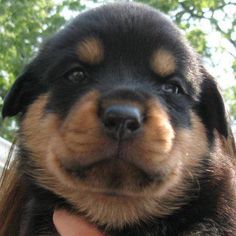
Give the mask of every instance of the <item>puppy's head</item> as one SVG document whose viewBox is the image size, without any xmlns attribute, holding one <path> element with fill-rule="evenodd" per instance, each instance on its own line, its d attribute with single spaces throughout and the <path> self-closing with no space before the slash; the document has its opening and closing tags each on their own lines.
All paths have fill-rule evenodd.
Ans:
<svg viewBox="0 0 236 236">
<path fill-rule="evenodd" d="M 27 155 L 22 160 L 24 171 L 35 180 L 36 184 L 51 191 L 64 198 L 77 210 L 84 213 L 89 219 L 102 225 L 118 227 L 154 216 L 162 217 L 170 214 L 187 201 L 185 194 L 197 175 L 197 169 L 208 156 L 214 144 L 216 132 L 227 139 L 228 134 L 223 103 L 215 83 L 204 70 L 195 54 L 185 41 L 176 27 L 160 13 L 145 6 L 134 4 L 117 4 L 106 6 L 83 13 L 46 43 L 37 56 L 16 81 L 6 98 L 3 110 L 3 116 L 11 116 L 21 113 L 21 123 L 19 135 L 19 146 Z"/>
</svg>

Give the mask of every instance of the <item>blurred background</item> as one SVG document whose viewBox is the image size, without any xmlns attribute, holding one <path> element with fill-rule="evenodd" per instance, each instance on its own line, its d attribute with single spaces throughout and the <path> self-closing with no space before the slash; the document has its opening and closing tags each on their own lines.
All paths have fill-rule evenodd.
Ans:
<svg viewBox="0 0 236 236">
<path fill-rule="evenodd" d="M 182 29 L 184 33 L 198 53 L 201 54 L 208 71 L 218 80 L 231 115 L 232 125 L 235 134 L 236 132 L 236 38 L 236 0 L 150 0 L 140 0 L 140 2 L 150 5 L 166 13 Z M 72 0 L 0 0 L 0 111 L 2 107 L 4 97 L 12 84 L 23 68 L 38 51 L 41 43 L 46 39 L 54 32 L 63 27 L 66 21 L 71 19 L 80 12 L 111 2 L 122 2 L 111 0 L 95 1 L 89 0 L 84 1 Z M 0 136 L 6 140 L 0 139 L 0 158 L 3 149 L 9 144 L 5 140 L 12 142 L 16 133 L 17 127 L 17 121 L 13 118 L 3 120 L 0 117 Z"/>
</svg>

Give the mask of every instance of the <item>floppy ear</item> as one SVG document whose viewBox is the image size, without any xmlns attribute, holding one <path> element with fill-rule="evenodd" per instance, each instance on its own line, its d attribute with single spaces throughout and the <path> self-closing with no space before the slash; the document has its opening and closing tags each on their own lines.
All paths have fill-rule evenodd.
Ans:
<svg viewBox="0 0 236 236">
<path fill-rule="evenodd" d="M 17 78 L 12 87 L 5 97 L 2 112 L 3 119 L 4 118 L 8 116 L 13 116 L 19 113 L 20 112 L 24 112 L 25 108 L 29 105 L 36 93 L 37 89 L 37 83 L 36 79 L 32 78 L 32 75 L 28 72 L 30 71 L 27 71 Z"/>
<path fill-rule="evenodd" d="M 201 86 L 200 105 L 200 114 L 209 132 L 208 135 L 212 136 L 215 129 L 222 135 L 226 138 L 228 137 L 229 133 L 229 127 L 228 120 L 226 114 L 224 103 L 222 96 L 213 77 L 204 69 L 203 70 L 203 74 L 204 78 Z"/>
</svg>

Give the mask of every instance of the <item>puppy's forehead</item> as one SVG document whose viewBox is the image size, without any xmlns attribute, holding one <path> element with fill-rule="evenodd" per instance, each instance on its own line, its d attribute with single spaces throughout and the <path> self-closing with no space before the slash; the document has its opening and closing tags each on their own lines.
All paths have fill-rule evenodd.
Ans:
<svg viewBox="0 0 236 236">
<path fill-rule="evenodd" d="M 151 8 L 138 4 L 111 4 L 80 14 L 69 26 L 65 32 L 64 37 L 68 42 L 72 42 L 71 36 L 73 38 L 75 51 L 79 59 L 84 63 L 92 65 L 97 65 L 103 63 L 112 63 L 119 65 L 120 60 L 127 65 L 131 62 L 137 66 L 145 66 L 161 77 L 164 77 L 180 71 L 188 77 L 193 76 L 198 69 L 198 63 L 192 50 L 184 40 L 180 32 L 175 25 L 171 22 L 161 13 Z"/>
<path fill-rule="evenodd" d="M 92 65 L 95 65 L 103 62 L 105 51 L 104 44 L 102 40 L 95 36 L 88 36 L 79 42 L 76 48 L 76 52 L 80 60 L 85 63 Z M 149 57 L 150 57 L 149 65 L 151 70 L 157 74 L 164 77 L 173 74 L 177 69 L 177 60 L 178 60 L 174 53 L 167 49 L 162 48 L 158 48 L 158 49 L 153 50 Z M 136 53 L 132 54 L 135 56 Z"/>
</svg>

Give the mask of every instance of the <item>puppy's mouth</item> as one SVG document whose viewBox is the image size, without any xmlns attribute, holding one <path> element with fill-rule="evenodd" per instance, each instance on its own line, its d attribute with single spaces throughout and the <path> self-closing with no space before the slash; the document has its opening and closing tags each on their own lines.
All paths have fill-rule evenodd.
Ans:
<svg viewBox="0 0 236 236">
<path fill-rule="evenodd" d="M 144 170 L 136 166 L 135 164 L 120 158 L 114 157 L 107 159 L 101 160 L 86 166 L 75 165 L 71 166 L 62 166 L 67 173 L 69 175 L 76 179 L 93 192 L 100 193 L 104 194 L 110 197 L 131 195 L 140 192 L 155 181 L 155 183 L 162 180 L 162 176 L 158 175 L 152 176 L 144 171 Z"/>
</svg>

